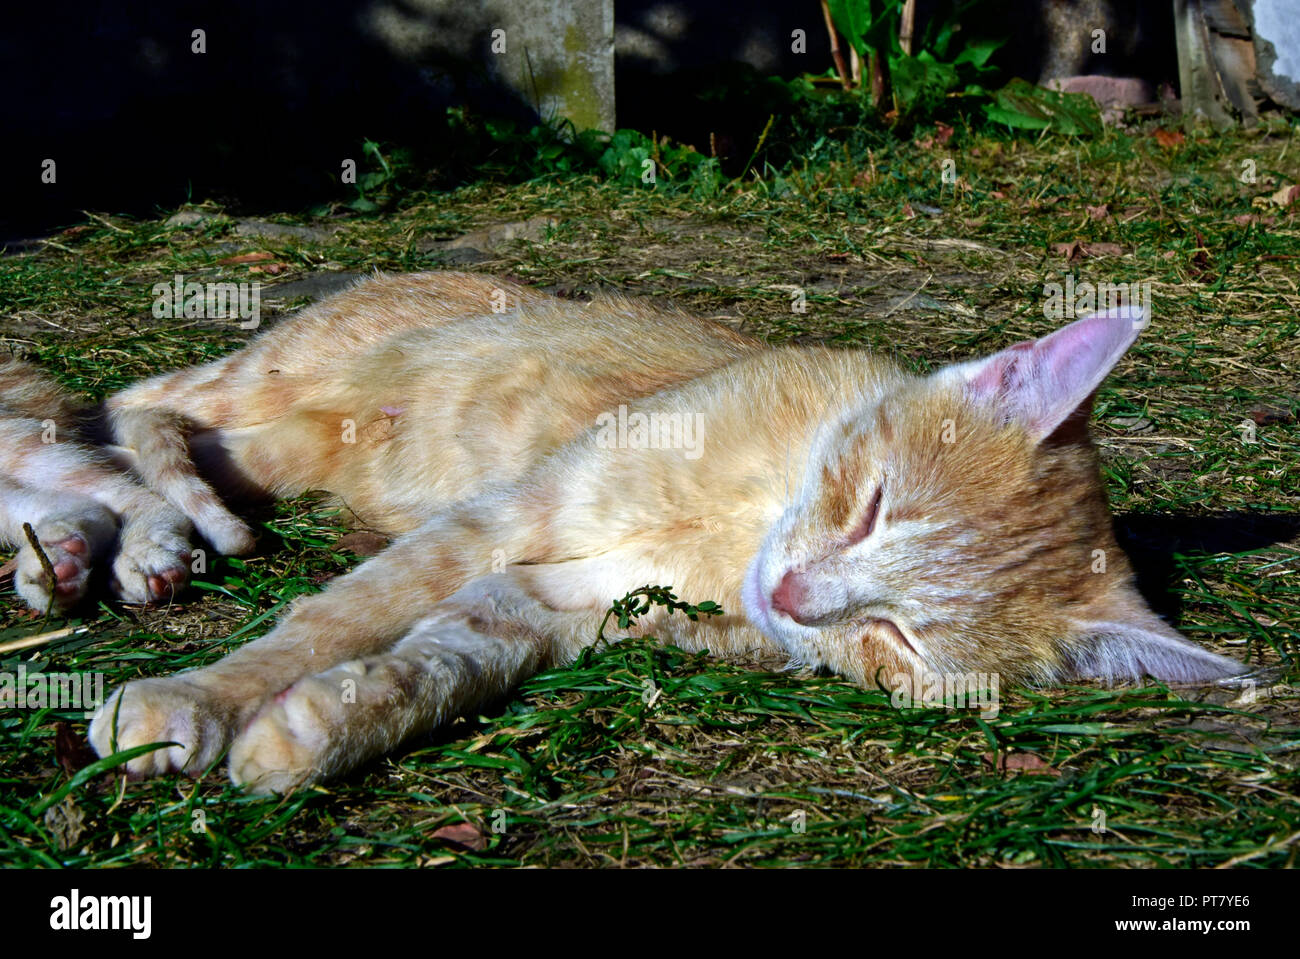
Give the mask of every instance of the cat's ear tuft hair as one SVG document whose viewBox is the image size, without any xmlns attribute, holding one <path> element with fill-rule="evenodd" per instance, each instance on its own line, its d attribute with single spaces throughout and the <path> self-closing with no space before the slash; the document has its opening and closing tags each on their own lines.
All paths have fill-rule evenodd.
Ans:
<svg viewBox="0 0 1300 959">
<path fill-rule="evenodd" d="M 1022 342 L 989 357 L 954 367 L 965 380 L 967 391 L 977 402 L 993 403 L 1008 420 L 1021 423 L 1035 440 L 1044 440 L 1077 411 L 1089 412 L 1092 394 L 1149 321 L 1147 311 L 1141 307 L 1116 307 L 1078 320 L 1038 340 Z"/>
<path fill-rule="evenodd" d="M 1123 619 L 1078 623 L 1078 629 L 1084 638 L 1069 654 L 1067 663 L 1072 678 L 1101 680 L 1111 682 L 1139 681 L 1146 676 L 1173 683 L 1208 683 L 1241 675 L 1249 668 L 1231 659 L 1213 653 L 1186 639 L 1148 610 L 1142 608 L 1125 614 Z"/>
</svg>

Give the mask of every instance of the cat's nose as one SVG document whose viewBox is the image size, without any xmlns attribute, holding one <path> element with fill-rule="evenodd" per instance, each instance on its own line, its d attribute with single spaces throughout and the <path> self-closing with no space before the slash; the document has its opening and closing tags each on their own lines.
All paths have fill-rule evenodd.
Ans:
<svg viewBox="0 0 1300 959">
<path fill-rule="evenodd" d="M 806 598 L 806 589 L 794 570 L 789 570 L 784 576 L 772 594 L 771 599 L 772 608 L 799 623 L 803 622 L 799 611 Z"/>
</svg>

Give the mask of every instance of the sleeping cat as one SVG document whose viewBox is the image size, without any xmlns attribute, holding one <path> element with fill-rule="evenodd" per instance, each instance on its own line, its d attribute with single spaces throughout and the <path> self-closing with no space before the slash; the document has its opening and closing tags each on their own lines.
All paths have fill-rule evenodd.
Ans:
<svg viewBox="0 0 1300 959">
<path fill-rule="evenodd" d="M 93 719 L 89 738 L 100 755 L 151 742 L 175 743 L 129 761 L 132 774 L 200 773 L 227 751 L 231 779 L 256 790 L 280 792 L 331 777 L 502 694 L 542 668 L 569 662 L 592 640 L 610 600 L 647 583 L 669 584 L 686 599 L 718 601 L 726 613 L 694 622 L 656 610 L 632 630 L 719 654 L 768 650 L 871 686 L 879 675 L 997 673 L 1003 682 L 1051 683 L 1078 677 L 1202 682 L 1240 673 L 1244 668 L 1180 637 L 1145 606 L 1115 540 L 1087 424 L 1092 394 L 1146 322 L 1142 312 L 1120 309 L 1082 319 L 1038 340 L 918 378 L 867 352 L 804 346 L 770 348 L 713 323 L 618 297 L 577 304 L 476 274 L 432 273 L 374 278 L 300 313 L 222 361 L 153 378 L 108 400 L 116 442 L 136 451 L 138 475 L 190 517 L 211 541 L 245 548 L 216 494 L 230 490 L 288 497 L 314 488 L 332 491 L 365 524 L 400 536 L 386 551 L 291 608 L 271 632 L 202 670 L 134 681 L 113 694 Z M 186 441 L 213 489 L 183 453 Z"/>
<path fill-rule="evenodd" d="M 81 434 L 94 426 L 93 418 L 55 384 L 29 365 L 13 358 L 0 359 L 0 543 L 18 549 L 14 588 L 35 611 L 65 611 L 85 597 L 93 565 L 113 553 L 110 581 L 114 593 L 126 602 L 145 604 L 167 599 L 189 579 L 191 522 L 176 508 L 138 482 Z M 24 524 L 29 525 L 49 564 L 48 569 L 26 534 Z"/>
</svg>

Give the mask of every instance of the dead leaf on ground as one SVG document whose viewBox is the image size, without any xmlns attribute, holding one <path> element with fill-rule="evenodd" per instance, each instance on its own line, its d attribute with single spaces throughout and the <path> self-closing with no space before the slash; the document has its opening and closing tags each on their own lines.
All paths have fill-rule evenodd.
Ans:
<svg viewBox="0 0 1300 959">
<path fill-rule="evenodd" d="M 1185 142 L 1185 137 L 1182 131 L 1159 128 L 1154 131 L 1154 137 L 1160 146 L 1167 149 L 1177 147 Z"/>
<path fill-rule="evenodd" d="M 477 827 L 469 823 L 459 823 L 441 827 L 432 834 L 433 838 L 474 851 L 481 851 L 487 848 L 487 838 Z"/>
<path fill-rule="evenodd" d="M 1205 239 L 1199 230 L 1195 235 L 1197 249 L 1192 258 L 1189 269 L 1189 273 L 1192 278 L 1205 283 L 1215 275 L 1211 265 Z"/>
<path fill-rule="evenodd" d="M 1257 425 L 1289 424 L 1296 421 L 1296 416 L 1288 411 L 1271 408 L 1257 408 L 1251 411 L 1250 416 Z"/>
<path fill-rule="evenodd" d="M 1233 217 L 1234 224 L 1240 226 L 1246 226 L 1254 224 L 1267 227 L 1273 226 L 1276 222 L 1276 218 L 1271 216 L 1262 216 L 1251 213 L 1244 213 Z"/>
<path fill-rule="evenodd" d="M 1084 256 L 1092 257 L 1119 256 L 1123 254 L 1123 249 L 1120 244 L 1109 242 L 1098 242 L 1096 243 L 1085 243 L 1080 245 L 1080 251 Z"/>
<path fill-rule="evenodd" d="M 376 555 L 388 547 L 390 542 L 389 538 L 377 533 L 366 531 L 356 531 L 345 534 L 334 544 L 337 549 L 349 551 L 359 556 L 367 557 Z"/>
<path fill-rule="evenodd" d="M 1119 416 L 1111 418 L 1108 422 L 1111 425 L 1130 432 L 1138 432 L 1146 430 L 1152 426 L 1151 420 L 1145 417 L 1137 416 Z"/>
<path fill-rule="evenodd" d="M 926 136 L 915 141 L 917 146 L 923 149 L 929 149 L 935 146 L 944 147 L 954 134 L 954 127 L 938 121 L 934 135 Z"/>
<path fill-rule="evenodd" d="M 70 777 L 97 760 L 97 755 L 89 746 L 84 736 L 76 731 L 71 723 L 64 721 L 56 723 L 55 738 L 55 757 L 64 773 Z"/>
<path fill-rule="evenodd" d="M 1123 254 L 1123 249 L 1119 244 L 1108 242 L 1084 242 L 1076 240 L 1074 241 L 1052 244 L 1051 249 L 1052 253 L 1063 256 L 1070 262 L 1074 262 L 1088 258 L 1097 258 L 1109 256 L 1119 256 Z"/>
<path fill-rule="evenodd" d="M 1271 204 L 1281 208 L 1286 208 L 1300 198 L 1300 185 L 1284 185 L 1268 198 Z"/>
<path fill-rule="evenodd" d="M 73 847 L 85 830 L 84 814 L 76 805 L 73 799 L 70 795 L 62 803 L 49 807 L 44 816 L 44 824 L 51 832 L 60 851 L 67 851 Z"/>
<path fill-rule="evenodd" d="M 993 755 L 989 753 L 982 753 L 981 759 L 1001 772 L 1017 772 L 1028 775 L 1045 775 L 1060 776 L 1061 772 L 1035 754 L 1024 752 L 1004 753 L 998 755 L 995 762 Z"/>
<path fill-rule="evenodd" d="M 1109 219 L 1110 215 L 1108 204 L 1102 204 L 1094 206 L 1086 204 L 1085 209 L 1090 219 L 1097 220 Z"/>
<path fill-rule="evenodd" d="M 249 263 L 255 263 L 275 259 L 275 254 L 265 251 L 256 251 L 222 259 L 216 262 L 222 265 L 233 265 Z"/>
</svg>

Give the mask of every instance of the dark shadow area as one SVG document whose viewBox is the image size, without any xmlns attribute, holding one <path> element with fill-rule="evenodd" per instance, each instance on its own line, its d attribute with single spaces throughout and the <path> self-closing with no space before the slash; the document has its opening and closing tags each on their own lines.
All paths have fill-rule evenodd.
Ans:
<svg viewBox="0 0 1300 959">
<path fill-rule="evenodd" d="M 0 39 L 1 129 L 0 178 L 6 189 L 0 212 L 0 241 L 43 233 L 82 219 L 81 210 L 148 216 L 190 200 L 217 199 L 236 215 L 301 211 L 356 195 L 340 178 L 342 160 L 355 159 L 360 172 L 376 168 L 360 151 L 366 139 L 411 151 L 409 189 L 446 188 L 473 176 L 498 146 L 476 126 L 468 132 L 448 123 L 448 108 L 515 122 L 524 131 L 539 119 L 529 103 L 493 79 L 489 51 L 492 23 L 476 3 L 432 8 L 412 0 L 288 0 L 271 4 L 147 0 L 123 5 L 75 0 L 58 6 L 18 5 L 8 9 Z M 790 108 L 790 93 L 769 78 L 827 73 L 832 64 L 827 32 L 816 0 L 760 0 L 750 3 L 620 0 L 615 5 L 617 125 L 658 133 L 722 158 L 724 173 L 741 174 L 769 118 Z M 1011 0 L 964 24 L 965 35 L 1006 36 L 989 83 L 1081 71 L 1138 76 L 1156 84 L 1177 76 L 1169 3 L 1150 0 Z M 777 123 L 768 159 L 777 164 L 798 158 L 802 141 L 827 133 L 823 117 L 807 128 Z M 918 11 L 918 37 L 954 0 L 921 0 Z M 1096 22 L 1107 23 L 1107 53 L 1089 52 Z M 45 161 L 55 161 L 56 183 L 41 182 Z M 519 164 L 506 152 L 499 158 L 507 173 Z M 203 30 L 204 52 L 195 52 L 194 30 Z"/>
<path fill-rule="evenodd" d="M 81 209 L 144 215 L 194 199 L 219 198 L 237 213 L 288 211 L 356 195 L 339 177 L 345 157 L 368 169 L 360 147 L 365 138 L 414 148 L 434 183 L 456 148 L 447 138 L 446 108 L 457 105 L 527 123 L 537 115 L 485 71 L 491 28 L 471 9 L 442 15 L 399 2 L 363 0 L 292 0 L 271 4 L 149 1 L 121 5 L 75 0 L 56 6 L 25 4 L 9 8 L 0 42 L 0 79 L 6 92 L 0 122 L 7 143 L 0 155 L 0 181 L 7 187 L 0 215 L 0 240 L 28 235 L 81 219 Z M 42 163 L 55 160 L 56 183 L 42 183 Z M 206 52 L 194 53 L 194 29 L 203 29 Z M 378 23 L 383 16 L 399 18 L 399 28 Z"/>
<path fill-rule="evenodd" d="M 1199 553 L 1242 553 L 1283 543 L 1300 541 L 1300 516 L 1242 512 L 1231 512 L 1218 515 L 1193 517 L 1161 514 L 1129 514 L 1116 517 L 1114 523 L 1116 538 L 1131 560 L 1135 571 L 1139 590 L 1158 614 L 1176 621 L 1181 611 L 1177 595 L 1171 588 L 1179 577 L 1174 554 Z"/>
<path fill-rule="evenodd" d="M 765 85 L 765 77 L 791 78 L 807 73 L 822 73 L 832 66 L 829 39 L 818 2 L 798 3 L 766 0 L 744 5 L 743 13 L 731 4 L 620 0 L 615 4 L 616 22 L 615 82 L 618 126 L 666 135 L 724 160 L 724 171 L 734 175 L 731 165 L 742 165 L 769 116 L 789 105 L 779 88 Z M 802 52 L 795 52 L 795 31 L 802 31 Z"/>
<path fill-rule="evenodd" d="M 1144 79 L 1154 92 L 1162 83 L 1178 84 L 1178 68 L 1172 4 L 1163 0 L 1009 0 L 998 5 L 1005 11 L 1004 28 L 1009 41 L 997 54 L 998 64 L 1006 73 L 1039 83 L 1049 77 L 1095 75 Z M 1104 30 L 1104 51 L 1095 50 L 1094 30 Z M 936 6 L 935 0 L 920 0 L 919 9 Z"/>
</svg>

